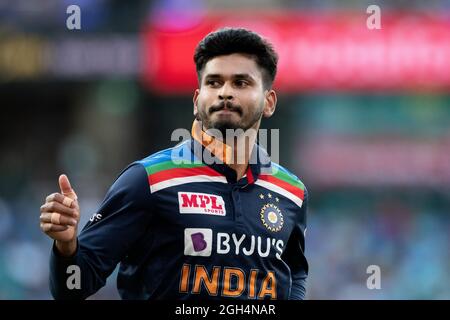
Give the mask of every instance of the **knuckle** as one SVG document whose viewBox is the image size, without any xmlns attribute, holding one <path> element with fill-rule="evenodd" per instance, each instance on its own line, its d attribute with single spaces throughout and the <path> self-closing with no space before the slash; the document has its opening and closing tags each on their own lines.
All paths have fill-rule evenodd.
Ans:
<svg viewBox="0 0 450 320">
<path fill-rule="evenodd" d="M 58 194 L 59 193 L 53 193 L 49 195 L 47 199 L 48 199 L 48 202 L 51 202 L 55 201 Z"/>
<path fill-rule="evenodd" d="M 55 211 L 56 209 L 56 203 L 55 202 L 51 202 L 49 206 L 49 208 L 51 211 Z"/>
<path fill-rule="evenodd" d="M 46 232 L 50 231 L 49 230 L 48 226 L 44 223 L 41 223 L 40 226 L 42 231 L 46 233 Z"/>
</svg>

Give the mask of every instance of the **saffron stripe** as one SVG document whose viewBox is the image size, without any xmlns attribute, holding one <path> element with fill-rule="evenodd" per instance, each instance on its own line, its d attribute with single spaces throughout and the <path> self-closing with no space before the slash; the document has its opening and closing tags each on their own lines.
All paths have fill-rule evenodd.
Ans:
<svg viewBox="0 0 450 320">
<path fill-rule="evenodd" d="M 260 175 L 258 179 L 260 179 L 269 182 L 278 186 L 293 194 L 299 198 L 303 201 L 304 197 L 304 190 L 303 190 L 288 183 L 274 176 L 268 175 Z"/>
<path fill-rule="evenodd" d="M 148 178 L 151 185 L 167 180 L 175 178 L 187 177 L 192 176 L 198 175 L 215 176 L 222 176 L 221 174 L 211 168 L 206 166 L 201 167 L 185 168 L 177 168 L 166 170 L 161 171 L 154 174 L 149 175 Z"/>
<path fill-rule="evenodd" d="M 272 174 L 273 176 L 290 184 L 293 185 L 293 186 L 301 189 L 304 190 L 304 186 L 302 182 L 296 179 L 280 169 L 278 169 L 276 174 Z"/>
<path fill-rule="evenodd" d="M 292 201 L 300 207 L 302 207 L 303 201 L 302 199 L 288 191 L 280 187 L 279 186 L 265 180 L 262 180 L 258 179 L 255 183 L 255 184 L 270 190 L 284 196 Z"/>
</svg>

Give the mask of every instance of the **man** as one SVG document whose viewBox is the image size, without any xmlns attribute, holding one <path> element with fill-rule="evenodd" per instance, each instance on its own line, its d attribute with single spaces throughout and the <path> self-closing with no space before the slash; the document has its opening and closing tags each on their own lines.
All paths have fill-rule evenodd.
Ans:
<svg viewBox="0 0 450 320">
<path fill-rule="evenodd" d="M 247 30 L 225 28 L 207 35 L 198 45 L 194 56 L 199 82 L 193 98 L 195 119 L 192 129 L 192 138 L 170 149 L 164 150 L 131 164 L 121 173 L 108 192 L 98 211 L 77 238 L 77 229 L 80 213 L 76 195 L 65 175 L 59 177 L 60 192 L 49 195 L 41 209 L 41 229 L 54 240 L 50 261 L 50 286 L 52 294 L 56 299 L 87 298 L 104 285 L 106 279 L 120 262 L 117 284 L 120 295 L 125 299 L 304 299 L 308 265 L 304 253 L 304 235 L 306 228 L 307 190 L 297 177 L 269 159 L 267 154 L 255 141 L 262 117 L 270 117 L 275 111 L 277 97 L 271 87 L 275 77 L 278 58 L 271 45 L 255 33 Z M 70 265 L 80 269 L 80 286 L 73 288 L 67 286 Z M 228 129 L 242 130 L 231 139 L 224 139 Z"/>
</svg>

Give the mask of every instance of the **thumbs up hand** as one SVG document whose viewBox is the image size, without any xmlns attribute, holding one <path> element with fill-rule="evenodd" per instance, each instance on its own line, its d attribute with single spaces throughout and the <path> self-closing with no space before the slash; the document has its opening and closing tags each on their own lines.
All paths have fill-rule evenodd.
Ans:
<svg viewBox="0 0 450 320">
<path fill-rule="evenodd" d="M 75 192 L 72 188 L 68 178 L 65 174 L 61 174 L 59 178 L 59 184 L 61 192 L 64 196 L 68 197 L 73 200 L 77 200 L 77 196 Z"/>
<path fill-rule="evenodd" d="M 55 241 L 56 246 L 60 253 L 65 256 L 70 256 L 75 253 L 77 245 L 77 228 L 80 217 L 80 212 L 76 193 L 72 188 L 69 180 L 67 176 L 62 173 L 59 178 L 60 193 L 54 193 L 48 196 L 47 197 L 44 204 L 40 208 L 40 227 L 43 232 Z"/>
</svg>

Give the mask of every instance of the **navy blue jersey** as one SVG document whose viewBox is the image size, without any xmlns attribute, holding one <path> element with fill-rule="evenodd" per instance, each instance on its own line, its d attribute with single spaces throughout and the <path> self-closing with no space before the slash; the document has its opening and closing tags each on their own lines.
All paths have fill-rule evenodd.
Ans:
<svg viewBox="0 0 450 320">
<path fill-rule="evenodd" d="M 252 155 L 257 155 L 241 179 L 237 180 L 235 171 L 223 163 L 205 164 L 200 153 L 205 150 L 199 141 L 191 139 L 173 148 L 161 151 L 128 166 L 119 176 L 111 187 L 100 207 L 78 236 L 78 246 L 75 255 L 69 258 L 61 257 L 53 246 L 50 261 L 50 290 L 55 299 L 80 299 L 88 297 L 104 286 L 107 278 L 120 262 L 117 284 L 120 295 L 123 299 L 287 299 L 304 299 L 308 265 L 304 253 L 304 237 L 306 226 L 307 191 L 301 181 L 281 166 L 270 161 L 263 148 L 255 144 Z M 69 290 L 66 285 L 68 265 L 78 265 L 81 271 L 81 288 Z"/>
</svg>

